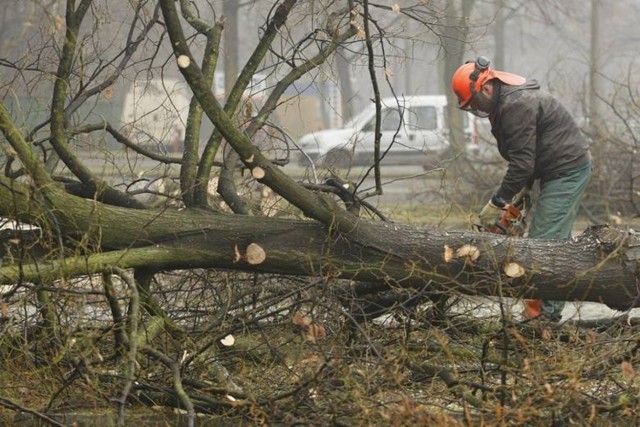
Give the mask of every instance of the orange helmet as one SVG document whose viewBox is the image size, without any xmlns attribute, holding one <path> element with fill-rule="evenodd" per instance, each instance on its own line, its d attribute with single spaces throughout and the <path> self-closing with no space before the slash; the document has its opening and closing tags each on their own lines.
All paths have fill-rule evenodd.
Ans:
<svg viewBox="0 0 640 427">
<path fill-rule="evenodd" d="M 466 110 L 475 94 L 481 91 L 482 86 L 487 82 L 493 79 L 498 79 L 505 84 L 517 86 L 523 85 L 526 81 L 524 77 L 514 74 L 495 70 L 490 67 L 490 61 L 485 57 L 481 56 L 475 61 L 469 61 L 458 68 L 452 78 L 452 88 L 458 98 L 458 104 L 459 108 Z"/>
</svg>

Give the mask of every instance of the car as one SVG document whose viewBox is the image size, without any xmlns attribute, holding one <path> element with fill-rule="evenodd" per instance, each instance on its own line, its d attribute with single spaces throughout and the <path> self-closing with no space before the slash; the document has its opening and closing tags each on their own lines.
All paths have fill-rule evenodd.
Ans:
<svg viewBox="0 0 640 427">
<path fill-rule="evenodd" d="M 445 95 L 421 95 L 404 98 L 385 98 L 381 100 L 381 126 L 380 149 L 383 164 L 410 165 L 434 165 L 450 153 L 449 132 L 447 117 L 447 100 Z M 373 164 L 376 117 L 376 106 L 372 104 L 346 124 L 343 128 L 321 130 L 304 135 L 298 142 L 300 153 L 298 160 L 299 164 L 308 166 L 310 162 L 317 166 L 345 168 L 356 164 Z M 474 150 L 478 144 L 475 117 L 469 113 L 463 113 L 464 130 L 468 150 Z"/>
</svg>

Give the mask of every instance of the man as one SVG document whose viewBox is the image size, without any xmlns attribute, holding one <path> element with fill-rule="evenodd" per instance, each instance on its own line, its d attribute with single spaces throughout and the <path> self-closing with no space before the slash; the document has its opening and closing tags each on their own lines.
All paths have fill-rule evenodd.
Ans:
<svg viewBox="0 0 640 427">
<path fill-rule="evenodd" d="M 534 80 L 528 80 L 521 76 L 492 69 L 488 60 L 482 56 L 459 67 L 452 77 L 452 88 L 458 98 L 459 108 L 481 117 L 488 117 L 501 155 L 508 163 L 507 171 L 500 186 L 479 214 L 481 224 L 486 228 L 494 226 L 505 204 L 517 202 L 528 194 L 535 180 L 539 180 L 540 191 L 534 215 L 529 228 L 529 238 L 559 239 L 570 238 L 580 202 L 591 176 L 591 156 L 588 143 L 571 115 L 563 105 L 550 94 L 540 89 L 540 85 Z M 565 301 L 525 300 L 525 316 L 531 318 L 543 316 L 553 321 L 560 321 Z"/>
</svg>

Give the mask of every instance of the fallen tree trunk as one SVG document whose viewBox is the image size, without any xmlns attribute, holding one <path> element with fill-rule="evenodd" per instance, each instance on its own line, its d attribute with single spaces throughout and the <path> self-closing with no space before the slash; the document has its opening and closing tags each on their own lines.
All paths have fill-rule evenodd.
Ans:
<svg viewBox="0 0 640 427">
<path fill-rule="evenodd" d="M 6 284 L 22 281 L 49 283 L 61 278 L 97 273 L 114 268 L 143 268 L 154 271 L 196 268 L 212 268 L 360 280 L 396 286 L 430 287 L 434 290 L 473 294 L 600 302 L 619 310 L 640 306 L 640 235 L 632 230 L 620 230 L 604 226 L 591 228 L 574 240 L 545 240 L 514 238 L 470 231 L 443 231 L 435 229 L 421 229 L 393 223 L 359 221 L 358 240 L 329 231 L 321 224 L 311 221 L 230 215 L 194 210 L 138 210 L 109 206 L 60 193 L 68 208 L 54 213 L 62 232 L 82 237 L 106 251 L 58 261 L 5 266 L 0 269 L 0 282 Z M 23 207 L 20 212 L 29 212 L 34 220 L 41 214 L 35 206 Z M 14 192 L 11 203 L 28 204 L 29 200 Z"/>
</svg>

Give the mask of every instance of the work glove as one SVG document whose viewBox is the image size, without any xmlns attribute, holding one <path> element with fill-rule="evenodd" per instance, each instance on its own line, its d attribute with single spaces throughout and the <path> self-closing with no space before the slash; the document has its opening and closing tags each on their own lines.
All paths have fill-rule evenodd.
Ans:
<svg viewBox="0 0 640 427">
<path fill-rule="evenodd" d="M 521 209 L 524 207 L 529 207 L 530 203 L 530 196 L 531 188 L 528 186 L 526 186 L 512 198 L 511 204 L 512 204 Z"/>
<path fill-rule="evenodd" d="M 480 213 L 479 216 L 481 226 L 486 229 L 494 227 L 498 221 L 500 216 L 501 211 L 501 207 L 499 207 L 494 203 L 492 199 L 486 204 Z"/>
</svg>

